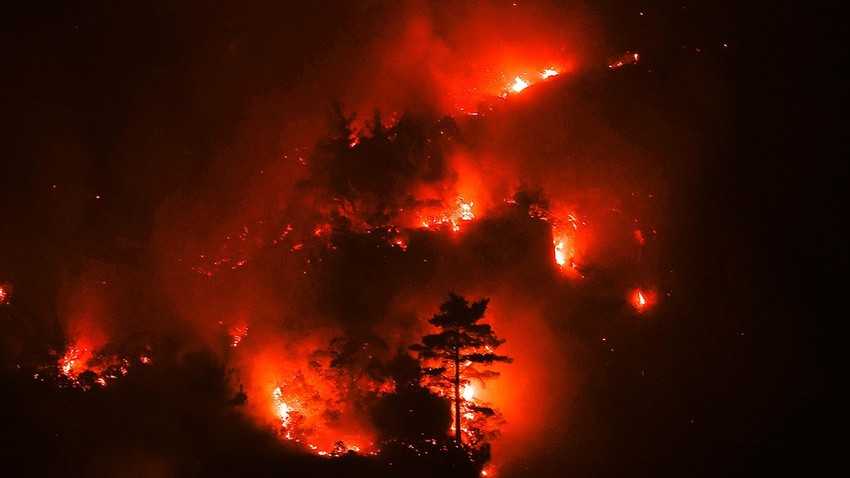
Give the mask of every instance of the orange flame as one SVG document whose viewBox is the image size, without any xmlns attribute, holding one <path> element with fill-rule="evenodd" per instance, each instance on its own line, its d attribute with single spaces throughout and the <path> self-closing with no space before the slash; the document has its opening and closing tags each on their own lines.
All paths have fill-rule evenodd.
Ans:
<svg viewBox="0 0 850 478">
<path fill-rule="evenodd" d="M 630 294 L 630 303 L 638 313 L 646 311 L 656 303 L 656 293 L 651 290 L 635 289 Z"/>
<path fill-rule="evenodd" d="M 541 78 L 543 79 L 547 79 L 553 76 L 554 76 L 558 75 L 558 71 L 552 68 L 546 68 L 541 74 Z"/>
<path fill-rule="evenodd" d="M 517 76 L 511 88 L 514 92 L 520 92 L 526 88 L 531 85 L 529 83 L 518 76 Z"/>
<path fill-rule="evenodd" d="M 466 384 L 463 389 L 462 396 L 465 401 L 470 401 L 474 398 L 475 392 L 474 387 L 470 384 Z"/>
<path fill-rule="evenodd" d="M 11 284 L 7 283 L 0 283 L 0 305 L 4 304 L 8 304 L 11 296 Z"/>
</svg>

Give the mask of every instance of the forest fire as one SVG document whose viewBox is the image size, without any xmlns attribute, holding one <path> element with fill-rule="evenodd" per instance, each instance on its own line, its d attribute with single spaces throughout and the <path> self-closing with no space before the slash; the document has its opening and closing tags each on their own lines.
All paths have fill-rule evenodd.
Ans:
<svg viewBox="0 0 850 478">
<path fill-rule="evenodd" d="M 428 215 L 421 220 L 422 227 L 430 229 L 435 226 L 450 225 L 453 232 L 460 231 L 460 221 L 471 221 L 476 217 L 472 209 L 474 202 L 467 202 L 463 197 L 459 197 L 452 208 L 443 210 L 437 215 Z M 418 216 L 422 217 L 421 211 Z"/>
<path fill-rule="evenodd" d="M 112 354 L 107 354 L 100 351 L 93 350 L 87 342 L 80 340 L 68 346 L 64 355 L 57 360 L 58 376 L 53 377 L 49 366 L 40 367 L 40 371 L 35 374 L 36 380 L 61 380 L 57 383 L 61 386 L 68 386 L 88 390 L 98 387 L 105 387 L 111 383 L 127 375 L 130 364 L 130 359 Z"/>
<path fill-rule="evenodd" d="M 835 248 L 830 228 L 841 214 L 833 165 L 842 116 L 830 45 L 841 28 L 818 24 L 824 7 L 703 2 L 595 2 L 587 0 L 329 0 L 318 2 L 172 2 L 4 2 L 4 152 L 0 180 L 0 368 L 3 476 L 94 477 L 154 476 L 441 477 L 636 476 L 803 476 L 843 460 L 841 444 L 824 431 L 843 413 L 835 366 L 844 351 L 828 310 L 829 282 L 806 288 L 812 278 L 832 278 L 839 261 L 815 256 Z"/>
<path fill-rule="evenodd" d="M 518 93 L 535 83 L 520 76 L 515 76 L 513 82 L 510 86 L 510 92 Z M 559 74 L 559 71 L 553 68 L 546 68 L 538 75 L 540 80 L 546 80 Z"/>
<path fill-rule="evenodd" d="M 489 367 L 496 363 L 510 363 L 514 358 L 494 352 L 503 342 L 483 320 L 489 298 L 471 303 L 453 293 L 429 321 L 439 333 L 422 328 L 421 342 L 408 330 L 382 334 L 369 329 L 395 331 L 392 321 L 428 309 L 426 304 L 400 300 L 398 305 L 372 296 L 370 280 L 383 285 L 390 270 L 397 275 L 409 254 L 424 265 L 444 257 L 474 257 L 480 250 L 494 257 L 513 246 L 485 233 L 494 227 L 531 234 L 543 222 L 550 261 L 569 278 L 584 277 L 587 225 L 570 206 L 550 208 L 546 194 L 517 189 L 502 204 L 470 199 L 498 197 L 495 185 L 482 180 L 483 173 L 470 165 L 477 161 L 473 151 L 454 152 L 465 147 L 455 123 L 447 119 L 402 117 L 385 125 L 378 116 L 363 130 L 354 131 L 348 115 L 338 109 L 337 120 L 342 126 L 305 152 L 308 174 L 288 195 L 276 200 L 280 209 L 265 215 L 235 214 L 217 229 L 221 234 L 195 238 L 196 243 L 170 238 L 178 247 L 168 249 L 175 270 L 189 271 L 194 282 L 187 288 L 182 273 L 169 270 L 166 277 L 180 293 L 174 298 L 203 336 L 212 336 L 229 350 L 218 351 L 239 379 L 239 404 L 260 426 L 272 429 L 279 439 L 313 454 L 328 457 L 350 455 L 377 456 L 399 444 L 419 456 L 447 452 L 451 446 L 461 447 L 483 477 L 494 475 L 489 456 L 491 444 L 498 441 L 501 426 L 526 419 L 514 413 L 508 421 L 499 409 L 520 399 L 519 395 L 486 393 L 482 386 L 500 375 Z M 104 335 L 96 344 L 75 343 L 58 362 L 60 373 L 78 388 L 102 387 L 127 373 L 130 361 L 96 352 L 108 341 Z M 68 322 L 79 329 L 97 330 L 95 317 L 108 315 L 104 292 L 83 280 L 80 294 L 70 298 L 78 313 Z M 644 312 L 655 304 L 654 293 L 636 289 L 629 297 L 636 311 Z M 299 331 L 312 329 L 309 321 L 338 324 L 334 332 L 324 331 L 307 339 Z M 511 88 L 516 94 L 535 83 L 517 75 Z M 388 161 L 366 178 L 359 168 L 375 168 L 374 157 Z M 441 231 L 463 231 L 445 244 Z M 454 342 L 452 326 L 464 331 L 463 342 Z M 541 81 L 559 74 L 549 67 L 539 75 Z M 426 290 L 454 278 L 436 276 Z M 393 358 L 388 344 L 390 339 L 402 351 Z M 294 355 L 283 357 L 270 349 L 291 350 Z M 643 234 L 637 229 L 632 237 L 643 246 Z M 319 306 L 304 303 L 298 296 L 313 298 Z M 153 364 L 151 357 L 142 355 L 140 363 Z M 371 326 L 347 326 L 360 320 Z M 531 222 L 520 228 L 518 218 Z M 272 292 L 268 283 L 282 284 Z M 369 314 L 390 323 L 384 326 Z M 375 265 L 388 263 L 385 271 Z"/>
<path fill-rule="evenodd" d="M 645 178 L 623 174 L 622 185 L 609 178 L 618 167 L 597 166 L 622 153 L 576 119 L 553 118 L 553 109 L 589 114 L 575 105 L 583 95 L 567 80 L 584 81 L 581 49 L 559 24 L 538 30 L 536 17 L 523 18 L 524 30 L 492 45 L 477 38 L 471 46 L 463 29 L 442 31 L 414 13 L 391 51 L 364 52 L 362 62 L 388 70 L 348 76 L 353 85 L 375 81 L 357 95 L 341 87 L 343 100 L 373 109 L 367 116 L 322 93 L 326 123 L 263 103 L 275 96 L 257 92 L 249 122 L 220 143 L 201 149 L 190 139 L 168 158 L 208 154 L 204 170 L 171 185 L 167 195 L 155 195 L 142 240 L 126 239 L 137 232 L 128 226 L 92 259 L 63 264 L 56 307 L 63 348 L 32 376 L 84 396 L 78 389 L 175 401 L 177 412 L 222 418 L 222 431 L 206 420 L 162 420 L 171 423 L 203 423 L 203 432 L 219 439 L 245 423 L 277 447 L 275 453 L 356 460 L 390 470 L 434 470 L 433 475 L 493 476 L 569 415 L 576 367 L 555 336 L 580 350 L 582 340 L 568 327 L 588 304 L 599 304 L 601 324 L 626 298 L 638 313 L 659 305 L 654 291 L 632 288 L 636 277 L 654 276 L 654 256 L 629 254 L 654 239 L 621 215 L 607 214 L 609 204 L 639 209 L 627 186 Z M 250 47 L 233 39 L 226 51 L 235 66 Z M 0 306 L 11 304 L 12 283 L 0 283 Z M 638 62 L 636 54 L 618 59 L 617 66 Z M 316 65 L 299 65 L 320 78 Z M 514 24 L 511 15 L 493 23 Z"/>
</svg>

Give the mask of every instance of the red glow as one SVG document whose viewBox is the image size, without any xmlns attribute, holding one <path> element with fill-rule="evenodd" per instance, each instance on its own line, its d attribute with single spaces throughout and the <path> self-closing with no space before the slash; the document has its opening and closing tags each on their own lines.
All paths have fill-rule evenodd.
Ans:
<svg viewBox="0 0 850 478">
<path fill-rule="evenodd" d="M 631 304 L 638 313 L 643 312 L 648 310 L 655 305 L 657 300 L 655 290 L 634 289 L 630 294 L 629 300 Z"/>
<path fill-rule="evenodd" d="M 9 304 L 11 296 L 12 285 L 9 283 L 0 283 L 0 305 L 5 305 Z"/>
</svg>

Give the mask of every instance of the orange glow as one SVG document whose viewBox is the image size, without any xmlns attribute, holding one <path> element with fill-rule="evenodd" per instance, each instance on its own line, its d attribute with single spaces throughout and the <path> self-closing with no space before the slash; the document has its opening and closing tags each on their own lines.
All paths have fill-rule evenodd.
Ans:
<svg viewBox="0 0 850 478">
<path fill-rule="evenodd" d="M 474 398 L 475 392 L 474 387 L 470 384 L 466 384 L 463 389 L 462 396 L 465 401 L 470 401 Z"/>
<path fill-rule="evenodd" d="M 499 99 L 507 99 L 510 95 L 519 93 L 536 82 L 549 80 L 553 77 L 572 70 L 571 62 L 564 58 L 558 58 L 557 66 L 541 67 L 541 63 L 523 61 L 519 62 L 514 59 L 494 59 L 492 66 L 467 79 L 466 87 L 449 93 L 454 100 L 454 108 L 463 114 L 474 116 L 489 113 L 497 104 Z M 551 52 L 547 54 L 551 58 L 560 56 Z"/>
<path fill-rule="evenodd" d="M 553 241 L 555 245 L 554 251 L 556 263 L 563 268 L 567 263 L 568 256 L 566 244 L 566 238 L 560 240 L 556 239 Z"/>
<path fill-rule="evenodd" d="M 326 345 L 328 339 L 324 333 L 316 332 L 317 336 L 302 337 L 298 340 L 281 343 L 268 343 L 262 349 L 238 347 L 234 352 L 240 356 L 240 382 L 249 398 L 246 410 L 261 425 L 275 431 L 281 439 L 304 446 L 305 450 L 324 456 L 330 456 L 351 450 L 371 453 L 375 451 L 375 438 L 371 423 L 341 395 L 349 384 L 341 386 L 334 381 L 332 370 L 328 368 L 328 359 L 322 358 L 308 366 L 303 357 L 312 356 L 314 351 Z M 344 442 L 344 451 L 337 445 L 340 441 Z M 359 384 L 354 384 L 358 389 L 363 387 Z"/>
<path fill-rule="evenodd" d="M 518 93 L 524 90 L 533 84 L 533 82 L 520 76 L 515 76 L 513 83 L 508 87 L 508 92 Z M 554 68 L 546 68 L 539 73 L 539 78 L 542 80 L 546 80 L 559 74 L 558 70 Z"/>
<path fill-rule="evenodd" d="M 631 292 L 629 300 L 631 304 L 637 312 L 644 312 L 656 304 L 656 293 L 651 290 L 636 289 Z"/>
<path fill-rule="evenodd" d="M 529 83 L 518 76 L 515 79 L 514 83 L 512 84 L 511 89 L 515 92 L 520 92 L 526 88 L 530 85 Z"/>
<path fill-rule="evenodd" d="M 11 284 L 5 283 L 0 283 L 0 305 L 4 304 L 8 304 L 11 294 Z"/>
<path fill-rule="evenodd" d="M 277 414 L 280 420 L 284 422 L 288 419 L 289 407 L 282 399 L 282 395 L 281 388 L 280 387 L 273 389 L 273 395 L 275 403 L 277 407 Z"/>
<path fill-rule="evenodd" d="M 574 214 L 566 214 L 565 218 L 547 214 L 541 218 L 552 223 L 553 245 L 553 251 L 555 262 L 563 271 L 575 275 L 579 275 L 579 265 L 578 261 L 579 253 L 578 245 L 579 234 L 581 231 L 580 226 L 585 224 L 578 220 Z"/>
</svg>

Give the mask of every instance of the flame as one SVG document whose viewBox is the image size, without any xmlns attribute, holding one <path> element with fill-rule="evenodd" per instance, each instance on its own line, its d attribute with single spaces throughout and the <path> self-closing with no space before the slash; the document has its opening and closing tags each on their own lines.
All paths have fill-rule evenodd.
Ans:
<svg viewBox="0 0 850 478">
<path fill-rule="evenodd" d="M 471 401 L 474 397 L 475 392 L 474 387 L 470 384 L 466 384 L 463 389 L 462 396 L 465 401 Z"/>
<path fill-rule="evenodd" d="M 70 385 L 86 390 L 97 384 L 101 386 L 107 386 L 110 382 L 126 375 L 130 364 L 128 360 L 115 355 L 107 355 L 99 352 L 92 347 L 88 341 L 81 339 L 68 346 L 64 355 L 57 362 L 58 371 L 64 377 L 70 381 Z M 94 384 L 88 380 L 81 380 L 81 375 L 87 372 L 93 373 Z M 145 364 L 150 361 L 140 360 Z"/>
<path fill-rule="evenodd" d="M 11 296 L 11 284 L 7 283 L 0 283 L 0 305 L 4 304 L 8 304 Z"/>
<path fill-rule="evenodd" d="M 530 86 L 530 83 L 517 76 L 515 79 L 514 83 L 512 84 L 511 89 L 515 92 L 520 92 L 529 86 Z"/>
<path fill-rule="evenodd" d="M 556 263 L 563 268 L 567 264 L 566 239 L 557 240 L 557 238 L 554 242 L 555 246 L 554 250 L 555 258 Z"/>
<path fill-rule="evenodd" d="M 458 232 L 460 229 L 460 221 L 470 221 L 474 219 L 475 215 L 473 211 L 474 201 L 467 202 L 463 197 L 458 197 L 451 208 L 441 210 L 436 215 L 425 212 L 426 217 L 422 218 L 422 212 L 419 213 L 421 227 L 430 229 L 433 226 L 439 226 L 444 225 L 451 226 L 452 232 Z"/>
<path fill-rule="evenodd" d="M 553 240 L 553 253 L 556 264 L 564 271 L 578 274 L 579 266 L 577 260 L 578 255 L 577 242 L 577 235 L 580 231 L 579 226 L 585 224 L 579 221 L 574 214 L 567 214 L 565 218 L 561 218 L 548 214 L 540 218 L 552 222 Z M 543 214 L 539 211 L 534 211 L 535 214 Z"/>
<path fill-rule="evenodd" d="M 278 407 L 278 415 L 280 418 L 280 420 L 284 421 L 288 418 L 289 408 L 287 404 L 285 402 L 281 402 Z"/>
<path fill-rule="evenodd" d="M 81 347 L 69 346 L 64 356 L 59 361 L 59 365 L 60 369 L 64 375 L 70 378 L 77 378 L 82 372 L 86 371 L 86 363 L 90 361 L 94 355 L 87 347 Z"/>
<path fill-rule="evenodd" d="M 459 205 L 460 211 L 460 219 L 466 221 L 474 219 L 476 217 L 472 211 L 473 202 L 467 203 L 463 202 L 463 198 L 459 198 L 460 206 Z"/>
<path fill-rule="evenodd" d="M 639 313 L 647 310 L 656 303 L 656 294 L 653 290 L 635 289 L 630 294 L 629 300 L 634 309 Z"/>
<path fill-rule="evenodd" d="M 325 345 L 330 338 L 340 333 L 335 330 L 314 330 L 309 334 L 292 341 L 267 343 L 261 346 L 254 342 L 239 347 L 232 352 L 240 358 L 238 385 L 251 400 L 246 401 L 245 410 L 259 425 L 276 434 L 280 439 L 302 447 L 305 452 L 327 456 L 335 456 L 352 451 L 360 453 L 374 453 L 376 449 L 374 430 L 369 420 L 352 401 L 346 399 L 349 387 L 359 390 L 372 385 L 377 389 L 379 383 L 347 382 L 347 376 L 340 377 L 329 367 L 330 357 L 314 353 Z M 314 359 L 308 363 L 308 356 Z"/>
</svg>

